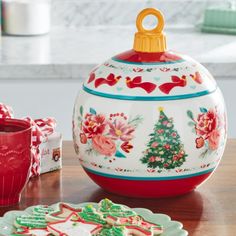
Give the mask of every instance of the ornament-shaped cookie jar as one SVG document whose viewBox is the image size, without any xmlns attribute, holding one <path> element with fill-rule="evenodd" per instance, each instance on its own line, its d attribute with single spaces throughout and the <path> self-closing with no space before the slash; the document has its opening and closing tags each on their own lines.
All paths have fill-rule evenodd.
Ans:
<svg viewBox="0 0 236 236">
<path fill-rule="evenodd" d="M 164 21 L 162 13 L 155 9 L 149 8 L 144 10 L 138 15 L 136 24 L 138 30 L 135 36 L 133 49 L 115 56 L 95 68 L 90 74 L 75 102 L 73 118 L 73 134 L 75 148 L 82 166 L 91 179 L 107 191 L 126 196 L 135 197 L 162 197 L 179 195 L 193 190 L 210 176 L 218 165 L 223 153 L 226 141 L 226 115 L 223 97 L 212 75 L 200 64 L 191 58 L 184 55 L 167 50 L 165 34 L 163 33 Z M 143 29 L 142 21 L 148 15 L 154 15 L 158 20 L 158 25 L 152 30 Z"/>
</svg>

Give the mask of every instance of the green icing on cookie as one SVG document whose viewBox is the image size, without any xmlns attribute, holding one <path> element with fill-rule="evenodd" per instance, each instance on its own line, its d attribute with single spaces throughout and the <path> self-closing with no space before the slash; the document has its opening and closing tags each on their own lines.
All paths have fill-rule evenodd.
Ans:
<svg viewBox="0 0 236 236">
<path fill-rule="evenodd" d="M 34 228 L 45 228 L 47 227 L 47 223 L 46 222 L 45 217 L 41 216 L 31 215 L 22 215 L 24 216 L 20 216 L 16 217 L 15 222 L 15 224 L 17 227 L 20 226 L 28 227 L 33 229 Z"/>
<path fill-rule="evenodd" d="M 105 212 L 109 211 L 110 208 L 113 204 L 113 202 L 106 198 L 106 199 L 101 200 L 99 204 L 99 209 L 101 212 Z"/>
<path fill-rule="evenodd" d="M 108 199 L 105 199 L 101 201 L 100 200 L 99 207 L 98 211 L 102 213 L 105 217 L 109 215 L 111 216 L 118 217 L 129 217 L 134 216 L 137 214 L 129 208 L 118 204 L 114 204 L 113 202 Z"/>
<path fill-rule="evenodd" d="M 22 236 L 22 234 L 25 230 L 21 228 L 18 228 L 18 230 L 17 228 L 15 232 L 10 235 L 12 236 Z"/>
<path fill-rule="evenodd" d="M 38 206 L 33 209 L 33 214 L 36 215 L 40 215 L 45 216 L 47 214 L 54 212 L 54 209 L 53 208 L 46 205 L 40 205 Z"/>
<path fill-rule="evenodd" d="M 98 223 L 104 225 L 106 224 L 106 221 L 104 220 L 102 215 L 100 215 L 92 205 L 89 205 L 85 206 L 83 210 L 81 210 L 83 211 L 77 214 L 84 220 L 88 222 Z"/>
<path fill-rule="evenodd" d="M 102 236 L 124 236 L 125 234 L 125 228 L 123 227 L 116 227 L 112 226 L 114 227 L 108 229 L 104 229 L 97 235 Z"/>
</svg>

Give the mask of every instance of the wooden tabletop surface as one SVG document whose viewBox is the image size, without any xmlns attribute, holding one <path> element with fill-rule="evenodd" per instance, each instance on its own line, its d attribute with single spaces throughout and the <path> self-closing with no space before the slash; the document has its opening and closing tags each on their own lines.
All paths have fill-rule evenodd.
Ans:
<svg viewBox="0 0 236 236">
<path fill-rule="evenodd" d="M 73 149 L 72 142 L 67 141 L 63 143 L 63 170 L 48 173 L 36 178 L 31 179 L 28 183 L 22 195 L 22 199 L 19 205 L 5 208 L 0 208 L 0 217 L 7 211 L 19 209 L 24 209 L 29 206 L 40 204 L 52 204 L 60 201 L 78 203 L 88 201 L 97 202 L 106 197 L 117 203 L 125 204 L 131 207 L 141 207 L 148 208 L 154 212 L 167 214 L 173 219 L 182 222 L 185 228 L 191 236 L 212 236 L 210 235 L 232 236 L 236 235 L 236 144 L 236 140 L 229 140 L 222 160 L 217 170 L 209 180 L 193 192 L 179 197 L 163 199 L 137 199 L 118 196 L 105 192 L 89 179 L 80 166 Z"/>
</svg>

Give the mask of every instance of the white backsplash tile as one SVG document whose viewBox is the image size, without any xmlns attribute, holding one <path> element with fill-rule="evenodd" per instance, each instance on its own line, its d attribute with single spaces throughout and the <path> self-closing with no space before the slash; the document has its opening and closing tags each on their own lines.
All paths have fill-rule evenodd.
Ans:
<svg viewBox="0 0 236 236">
<path fill-rule="evenodd" d="M 168 25 L 174 25 L 178 24 L 185 25 L 193 25 L 200 20 L 206 7 L 210 5 L 215 6 L 221 4 L 227 4 L 227 0 L 52 0 L 52 21 L 53 26 L 68 27 L 72 27 L 102 25 L 127 25 L 134 24 L 137 15 L 143 8 L 150 7 L 155 7 L 163 11 L 166 21 Z"/>
</svg>

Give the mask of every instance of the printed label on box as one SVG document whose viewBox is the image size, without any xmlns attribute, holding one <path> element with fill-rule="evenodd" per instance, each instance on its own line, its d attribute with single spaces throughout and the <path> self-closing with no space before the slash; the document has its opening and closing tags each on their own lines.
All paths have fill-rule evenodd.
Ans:
<svg viewBox="0 0 236 236">
<path fill-rule="evenodd" d="M 61 134 L 57 133 L 55 133 L 51 135 L 39 146 L 41 157 L 41 174 L 44 173 L 53 171 L 62 168 L 62 138 Z"/>
</svg>

